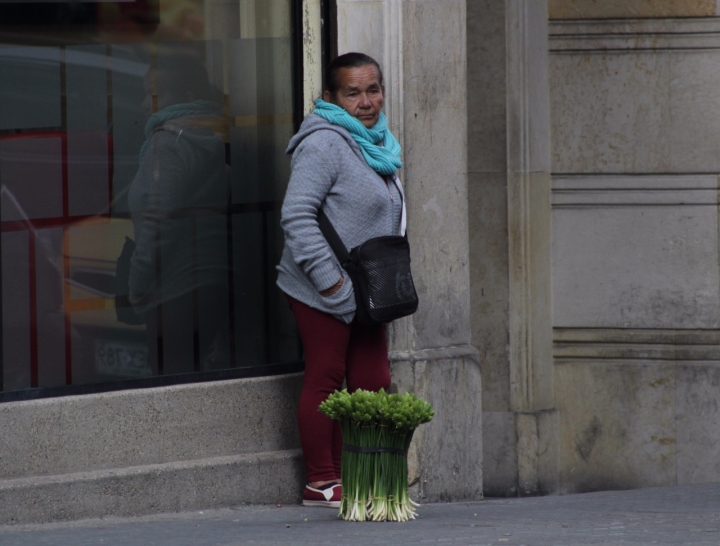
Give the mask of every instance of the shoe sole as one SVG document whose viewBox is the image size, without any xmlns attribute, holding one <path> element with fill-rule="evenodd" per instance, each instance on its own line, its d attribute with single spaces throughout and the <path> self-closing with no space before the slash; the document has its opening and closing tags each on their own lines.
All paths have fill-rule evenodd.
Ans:
<svg viewBox="0 0 720 546">
<path fill-rule="evenodd" d="M 323 501 L 303 500 L 302 505 L 310 507 L 323 507 L 339 509 L 340 507 L 340 501 Z"/>
</svg>

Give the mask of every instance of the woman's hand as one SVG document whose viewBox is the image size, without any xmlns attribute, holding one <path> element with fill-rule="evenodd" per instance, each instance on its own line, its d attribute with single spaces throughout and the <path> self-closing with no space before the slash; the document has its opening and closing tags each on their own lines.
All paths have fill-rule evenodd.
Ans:
<svg viewBox="0 0 720 546">
<path fill-rule="evenodd" d="M 336 284 L 331 287 L 326 289 L 319 292 L 323 297 L 328 297 L 333 295 L 337 293 L 344 284 L 344 277 L 341 276 L 340 280 Z"/>
</svg>

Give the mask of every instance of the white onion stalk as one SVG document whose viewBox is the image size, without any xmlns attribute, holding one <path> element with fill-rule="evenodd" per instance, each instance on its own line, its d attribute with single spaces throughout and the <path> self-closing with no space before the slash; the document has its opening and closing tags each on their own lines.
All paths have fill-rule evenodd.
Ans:
<svg viewBox="0 0 720 546">
<path fill-rule="evenodd" d="M 339 516 L 348 521 L 406 521 L 417 518 L 415 509 L 420 505 L 410 499 L 408 493 L 406 454 L 416 427 L 432 419 L 433 412 L 429 404 L 411 394 L 400 395 L 358 390 L 351 394 L 344 390 L 333 393 L 319 408 L 321 412 L 340 421 L 344 445 L 341 474 L 343 491 Z"/>
</svg>

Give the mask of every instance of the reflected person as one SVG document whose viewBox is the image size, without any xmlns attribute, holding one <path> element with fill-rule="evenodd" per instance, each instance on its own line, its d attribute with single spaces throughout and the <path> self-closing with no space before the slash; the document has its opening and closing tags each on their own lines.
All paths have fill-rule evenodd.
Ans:
<svg viewBox="0 0 720 546">
<path fill-rule="evenodd" d="M 145 141 L 142 145 L 138 171 L 129 189 L 128 200 L 134 226 L 136 247 L 131 260 L 129 285 L 131 302 L 135 310 L 146 321 L 150 363 L 155 374 L 181 373 L 208 368 L 208 356 L 227 316 L 227 266 L 226 217 L 228 201 L 228 183 L 225 146 L 227 127 L 221 104 L 213 99 L 214 89 L 209 83 L 206 70 L 199 60 L 187 55 L 175 54 L 158 57 L 158 70 L 154 73 L 157 92 L 157 112 L 151 115 L 145 127 Z M 149 69 L 144 82 L 146 94 L 144 106 L 152 112 L 153 71 Z"/>
</svg>

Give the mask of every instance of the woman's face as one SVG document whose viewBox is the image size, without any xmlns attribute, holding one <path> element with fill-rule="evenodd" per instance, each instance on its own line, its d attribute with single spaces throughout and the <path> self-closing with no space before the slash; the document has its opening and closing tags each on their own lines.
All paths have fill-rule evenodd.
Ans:
<svg viewBox="0 0 720 546">
<path fill-rule="evenodd" d="M 378 121 L 384 101 L 384 89 L 379 80 L 379 72 L 376 66 L 371 64 L 353 68 L 342 68 L 338 70 L 339 89 L 334 97 L 326 90 L 323 96 L 324 100 L 340 106 L 353 116 L 360 120 L 367 129 L 373 127 Z"/>
</svg>

